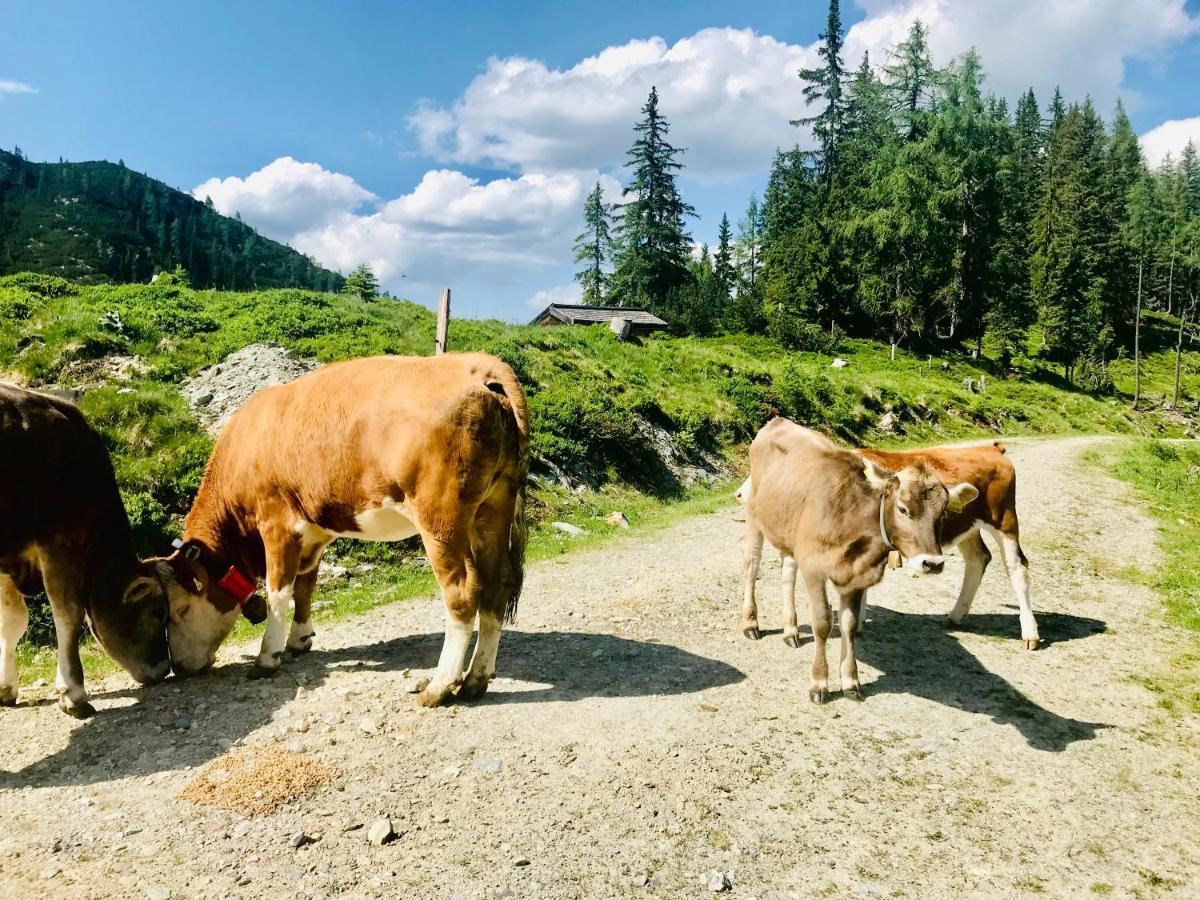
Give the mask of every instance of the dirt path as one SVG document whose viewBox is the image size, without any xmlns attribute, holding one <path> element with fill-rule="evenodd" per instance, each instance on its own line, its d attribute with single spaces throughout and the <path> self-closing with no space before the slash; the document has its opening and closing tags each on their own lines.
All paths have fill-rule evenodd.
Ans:
<svg viewBox="0 0 1200 900">
<path fill-rule="evenodd" d="M 80 725 L 47 705 L 0 711 L 0 896 L 223 897 L 514 897 L 709 896 L 727 872 L 732 897 L 848 897 L 1079 896 L 1110 887 L 1114 896 L 1200 895 L 1200 760 L 1196 720 L 1166 720 L 1132 676 L 1154 670 L 1169 651 L 1153 594 L 1109 575 L 1126 564 L 1154 565 L 1153 526 L 1126 499 L 1122 486 L 1079 464 L 1085 440 L 1015 444 L 1021 514 L 1045 649 L 1022 652 L 1013 598 L 998 560 L 989 570 L 966 629 L 952 632 L 943 623 L 963 570 L 956 554 L 939 580 L 891 574 L 875 592 L 859 653 L 867 701 L 812 707 L 805 698 L 812 643 L 788 650 L 777 633 L 751 644 L 738 631 L 739 526 L 733 509 L 532 568 L 517 628 L 501 643 L 500 680 L 481 704 L 436 711 L 417 710 L 402 690 L 406 669 L 432 668 L 440 645 L 440 602 L 403 604 L 318 630 L 317 649 L 268 683 L 245 681 L 247 646 L 226 652 L 223 667 L 201 679 L 137 691 L 122 677 L 94 687 L 99 716 Z M 299 751 L 341 772 L 335 780 L 272 816 L 248 818 L 176 799 L 197 768 L 237 743 Z M 778 628 L 778 562 L 773 552 L 763 580 L 763 625 Z M 385 813 L 402 836 L 384 847 L 370 845 L 363 828 Z M 289 841 L 302 831 L 317 842 L 294 850 Z"/>
</svg>

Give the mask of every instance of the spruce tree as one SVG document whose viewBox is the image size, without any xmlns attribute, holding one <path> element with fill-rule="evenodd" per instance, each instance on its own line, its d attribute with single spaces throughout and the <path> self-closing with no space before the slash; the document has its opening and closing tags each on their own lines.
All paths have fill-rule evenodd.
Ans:
<svg viewBox="0 0 1200 900">
<path fill-rule="evenodd" d="M 374 299 L 378 296 L 379 288 L 379 283 L 372 269 L 365 263 L 361 263 L 347 276 L 344 288 L 345 292 L 365 301 Z"/>
<path fill-rule="evenodd" d="M 927 28 L 919 18 L 911 24 L 907 38 L 892 49 L 890 55 L 891 63 L 883 65 L 884 79 L 901 132 L 906 141 L 913 142 L 921 140 L 928 133 L 937 79 L 937 73 L 932 62 L 927 40 Z"/>
<path fill-rule="evenodd" d="M 816 114 L 790 121 L 793 126 L 811 126 L 819 148 L 815 156 L 820 177 L 828 186 L 838 165 L 837 153 L 846 107 L 844 96 L 845 71 L 841 54 L 843 42 L 839 0 L 829 0 L 826 28 L 820 35 L 821 44 L 817 52 L 821 62 L 817 67 L 801 69 L 798 74 L 804 83 L 803 98 L 811 106 L 820 108 Z"/>
<path fill-rule="evenodd" d="M 694 214 L 693 208 L 683 201 L 676 184 L 676 173 L 683 168 L 677 157 L 684 151 L 668 143 L 669 123 L 659 112 L 657 90 L 653 87 L 642 110 L 643 118 L 634 128 L 637 136 L 628 154 L 628 163 L 634 174 L 624 193 L 629 200 L 625 203 L 619 228 L 611 293 L 617 305 L 645 305 L 670 315 L 669 298 L 672 290 L 694 280 L 688 266 L 690 239 L 685 228 L 685 219 Z"/>
<path fill-rule="evenodd" d="M 728 215 L 723 213 L 718 232 L 718 245 L 717 250 L 713 257 L 713 269 L 714 275 L 727 301 L 730 296 L 734 287 L 735 273 L 733 262 L 733 250 L 732 233 Z"/>
<path fill-rule="evenodd" d="M 610 275 L 605 270 L 612 256 L 612 239 L 611 235 L 612 215 L 611 206 L 604 201 L 601 184 L 598 180 L 595 186 L 586 199 L 584 209 L 585 230 L 577 236 L 574 246 L 575 262 L 586 263 L 586 268 L 576 273 L 575 279 L 583 288 L 582 302 L 586 304 L 597 305 L 605 303 Z"/>
</svg>

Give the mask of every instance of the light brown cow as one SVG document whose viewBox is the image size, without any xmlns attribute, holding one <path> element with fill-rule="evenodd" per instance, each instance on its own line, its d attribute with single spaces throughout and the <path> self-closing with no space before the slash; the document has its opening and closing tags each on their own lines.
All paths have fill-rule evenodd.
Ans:
<svg viewBox="0 0 1200 900">
<path fill-rule="evenodd" d="M 133 536 L 104 443 L 72 403 L 0 383 L 0 705 L 16 704 L 18 693 L 16 646 L 28 625 L 26 598 L 44 590 L 50 602 L 57 640 L 57 686 L 60 708 L 79 719 L 95 712 L 87 697 L 79 654 L 79 632 L 86 618 L 101 646 L 142 684 L 161 680 L 168 672 L 166 592 L 153 563 L 140 563 L 135 554 Z"/>
<path fill-rule="evenodd" d="M 528 465 L 528 419 L 524 395 L 512 370 L 497 358 L 481 354 L 450 354 L 431 358 L 375 357 L 328 365 L 290 384 L 261 390 L 236 413 L 221 432 L 186 524 L 183 549 L 165 561 L 173 572 L 169 629 L 173 667 L 186 674 L 208 667 L 237 618 L 237 605 L 262 577 L 267 587 L 268 622 L 252 678 L 274 673 L 285 651 L 306 652 L 312 645 L 311 599 L 323 550 L 337 537 L 393 542 L 419 534 L 442 589 L 447 614 L 445 640 L 436 672 L 418 702 L 437 707 L 456 691 L 461 700 L 483 695 L 493 674 L 502 624 L 514 616 L 522 582 L 525 539 L 524 496 Z M 479 637 L 468 675 L 463 679 L 464 660 L 478 614 Z M 290 634 L 285 629 L 287 609 L 295 601 Z"/>
<path fill-rule="evenodd" d="M 999 441 L 991 444 L 960 447 L 936 447 L 905 451 L 895 451 L 861 448 L 858 452 L 884 468 L 899 469 L 922 462 L 936 472 L 948 486 L 963 481 L 976 486 L 979 496 L 961 510 L 948 510 L 943 521 L 942 542 L 944 546 L 960 548 L 965 562 L 964 578 L 957 601 L 949 614 L 950 621 L 959 625 L 968 614 L 992 555 L 982 538 L 982 532 L 988 532 L 999 543 L 1004 563 L 1018 603 L 1022 641 L 1026 649 L 1035 650 L 1041 645 L 1037 622 L 1031 606 L 1028 561 L 1019 541 L 1019 525 L 1016 508 L 1016 472 Z M 734 497 L 743 504 L 749 496 L 751 479 L 747 478 Z"/>
<path fill-rule="evenodd" d="M 899 551 L 909 569 L 920 574 L 941 572 L 944 563 L 937 531 L 947 506 L 970 503 L 978 492 L 966 482 L 948 488 L 924 465 L 907 466 L 893 473 L 877 466 L 868 459 L 786 419 L 775 418 L 760 430 L 750 448 L 751 472 L 743 566 L 744 580 L 743 631 L 749 638 L 759 638 L 755 589 L 764 538 L 781 551 L 783 562 L 785 636 L 794 647 L 799 643 L 794 594 L 798 569 L 808 590 L 815 651 L 810 683 L 810 700 L 822 704 L 829 692 L 825 645 L 832 626 L 825 585 L 829 580 L 838 594 L 842 651 L 841 676 L 843 694 L 854 699 L 862 699 L 855 652 L 855 641 L 868 590 L 882 579 L 890 551 Z"/>
<path fill-rule="evenodd" d="M 1031 605 L 1028 561 L 1020 545 L 1016 501 L 1016 473 L 1001 444 L 995 441 L 992 445 L 957 447 L 938 447 L 901 451 L 892 451 L 864 448 L 858 452 L 879 466 L 893 470 L 914 465 L 926 465 L 946 484 L 965 482 L 977 488 L 978 497 L 960 511 L 948 511 L 943 524 L 942 541 L 945 546 L 957 546 L 964 558 L 965 572 L 959 596 L 948 617 L 956 624 L 960 624 L 969 611 L 992 556 L 980 534 L 985 530 L 997 541 L 1018 603 L 1022 642 L 1026 649 L 1037 649 L 1040 643 L 1038 627 Z"/>
</svg>

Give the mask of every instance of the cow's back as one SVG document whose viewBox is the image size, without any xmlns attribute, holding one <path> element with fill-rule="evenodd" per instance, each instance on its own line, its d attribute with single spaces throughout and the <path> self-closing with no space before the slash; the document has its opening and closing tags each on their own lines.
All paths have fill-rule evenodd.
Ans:
<svg viewBox="0 0 1200 900">
<path fill-rule="evenodd" d="M 438 357 L 373 357 L 331 364 L 290 383 L 259 391 L 231 418 L 219 436 L 205 480 L 220 480 L 219 492 L 224 500 L 249 509 L 268 491 L 285 492 L 309 517 L 337 531 L 355 512 L 382 493 L 400 501 L 420 484 L 444 480 L 430 476 L 430 468 L 452 467 L 451 484 L 468 480 L 481 455 L 512 457 L 514 465 L 526 450 L 527 432 L 525 399 L 511 370 L 498 359 L 484 354 L 450 354 Z"/>
<path fill-rule="evenodd" d="M 31 543 L 44 541 L 67 531 L 86 529 L 120 500 L 109 456 L 100 437 L 88 424 L 78 409 L 67 401 L 0 382 L 0 516 L 0 558 L 20 552 Z"/>
</svg>

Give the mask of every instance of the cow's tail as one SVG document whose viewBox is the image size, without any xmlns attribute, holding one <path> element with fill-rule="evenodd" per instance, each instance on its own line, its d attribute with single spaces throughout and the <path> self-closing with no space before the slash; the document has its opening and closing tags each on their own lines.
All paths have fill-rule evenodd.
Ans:
<svg viewBox="0 0 1200 900">
<path fill-rule="evenodd" d="M 526 519 L 526 496 L 529 467 L 529 441 L 530 435 L 528 409 L 525 396 L 517 377 L 507 365 L 499 365 L 489 371 L 485 384 L 490 391 L 505 396 L 517 432 L 518 463 L 517 480 L 513 519 L 510 526 L 508 546 L 509 566 L 508 593 L 503 618 L 505 625 L 515 621 L 524 578 L 524 563 L 528 533 Z"/>
</svg>

